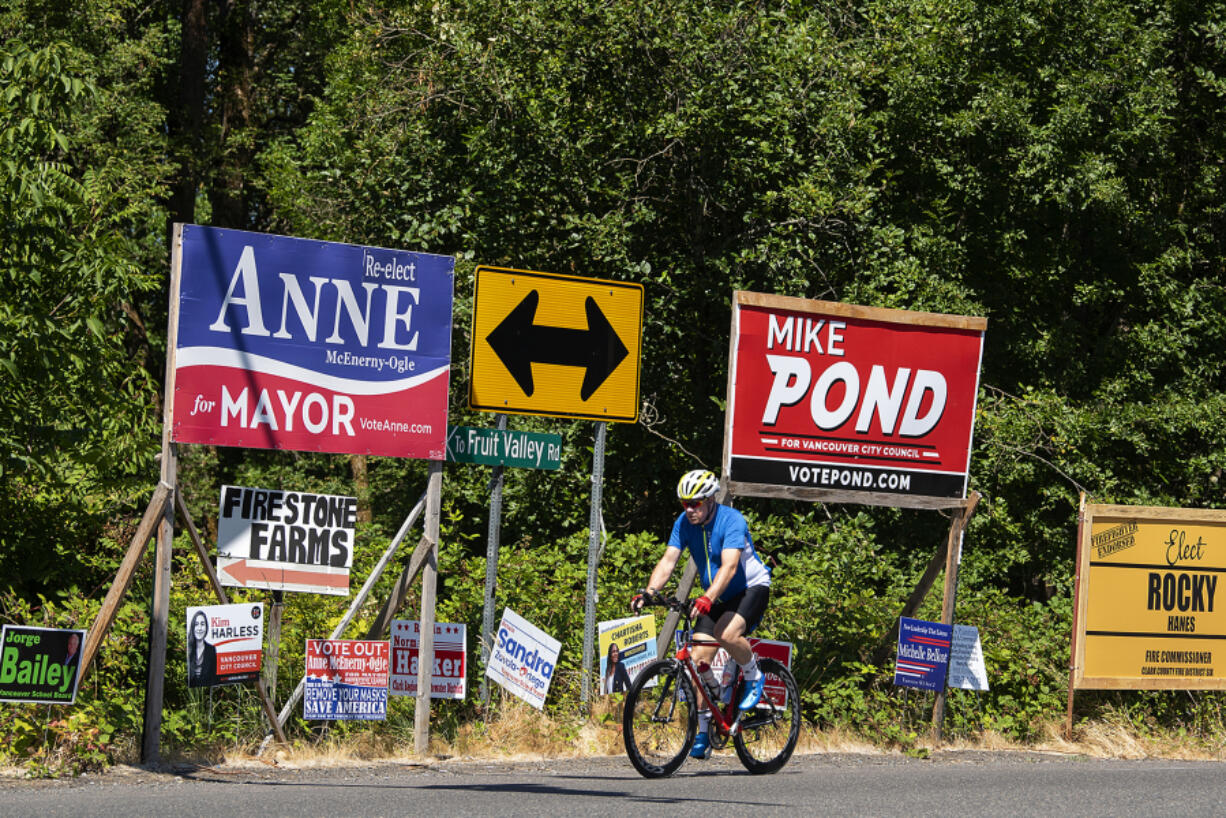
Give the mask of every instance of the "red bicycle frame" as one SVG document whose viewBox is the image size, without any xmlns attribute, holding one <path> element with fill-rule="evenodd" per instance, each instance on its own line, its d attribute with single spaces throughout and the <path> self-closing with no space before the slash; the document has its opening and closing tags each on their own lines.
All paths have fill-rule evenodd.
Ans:
<svg viewBox="0 0 1226 818">
<path fill-rule="evenodd" d="M 691 635 L 690 639 L 676 652 L 675 657 L 686 668 L 693 686 L 707 706 L 711 714 L 711 720 L 721 735 L 734 736 L 739 729 L 740 717 L 736 707 L 737 695 L 736 684 L 737 678 L 733 679 L 733 694 L 725 705 L 726 711 L 720 710 L 717 702 L 712 700 L 706 687 L 699 675 L 690 652 L 695 643 Z"/>
</svg>

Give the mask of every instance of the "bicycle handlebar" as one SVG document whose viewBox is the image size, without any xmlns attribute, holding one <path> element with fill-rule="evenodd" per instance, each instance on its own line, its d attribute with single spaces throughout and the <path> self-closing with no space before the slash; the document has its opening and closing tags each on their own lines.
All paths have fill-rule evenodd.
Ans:
<svg viewBox="0 0 1226 818">
<path fill-rule="evenodd" d="M 639 592 L 644 600 L 644 606 L 649 606 L 663 607 L 684 614 L 688 619 L 688 615 L 690 608 L 690 600 L 667 596 L 661 592 L 649 593 L 644 589 Z"/>
</svg>

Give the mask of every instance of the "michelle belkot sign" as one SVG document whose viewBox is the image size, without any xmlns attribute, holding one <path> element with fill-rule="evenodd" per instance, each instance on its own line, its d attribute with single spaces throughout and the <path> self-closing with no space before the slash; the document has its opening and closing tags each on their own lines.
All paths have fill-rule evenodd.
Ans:
<svg viewBox="0 0 1226 818">
<path fill-rule="evenodd" d="M 454 259 L 450 257 L 181 224 L 176 250 L 178 292 L 172 295 L 172 309 L 177 310 L 177 336 L 175 340 L 172 439 L 179 442 L 276 449 L 399 456 L 443 460 L 446 442 Z"/>
</svg>

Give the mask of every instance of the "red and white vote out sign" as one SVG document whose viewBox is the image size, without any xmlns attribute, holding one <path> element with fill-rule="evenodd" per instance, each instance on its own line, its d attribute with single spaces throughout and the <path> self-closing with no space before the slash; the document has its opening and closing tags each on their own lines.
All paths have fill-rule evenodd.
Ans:
<svg viewBox="0 0 1226 818">
<path fill-rule="evenodd" d="M 859 306 L 747 292 L 734 293 L 723 470 L 732 494 L 924 508 L 960 505 L 965 494 L 986 319 Z"/>
</svg>

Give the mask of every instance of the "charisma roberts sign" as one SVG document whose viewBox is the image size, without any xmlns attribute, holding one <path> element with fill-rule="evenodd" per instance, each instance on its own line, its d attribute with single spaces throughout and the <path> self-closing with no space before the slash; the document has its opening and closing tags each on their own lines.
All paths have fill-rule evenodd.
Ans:
<svg viewBox="0 0 1226 818">
<path fill-rule="evenodd" d="M 730 490 L 736 494 L 911 507 L 957 506 L 965 495 L 986 319 L 875 308 L 745 292 L 734 293 L 723 469 Z"/>
<path fill-rule="evenodd" d="M 172 440 L 179 442 L 274 449 L 397 456 L 443 460 L 446 448 L 454 258 L 443 256 L 180 224 L 176 237 L 171 327 L 174 334 Z"/>
</svg>

